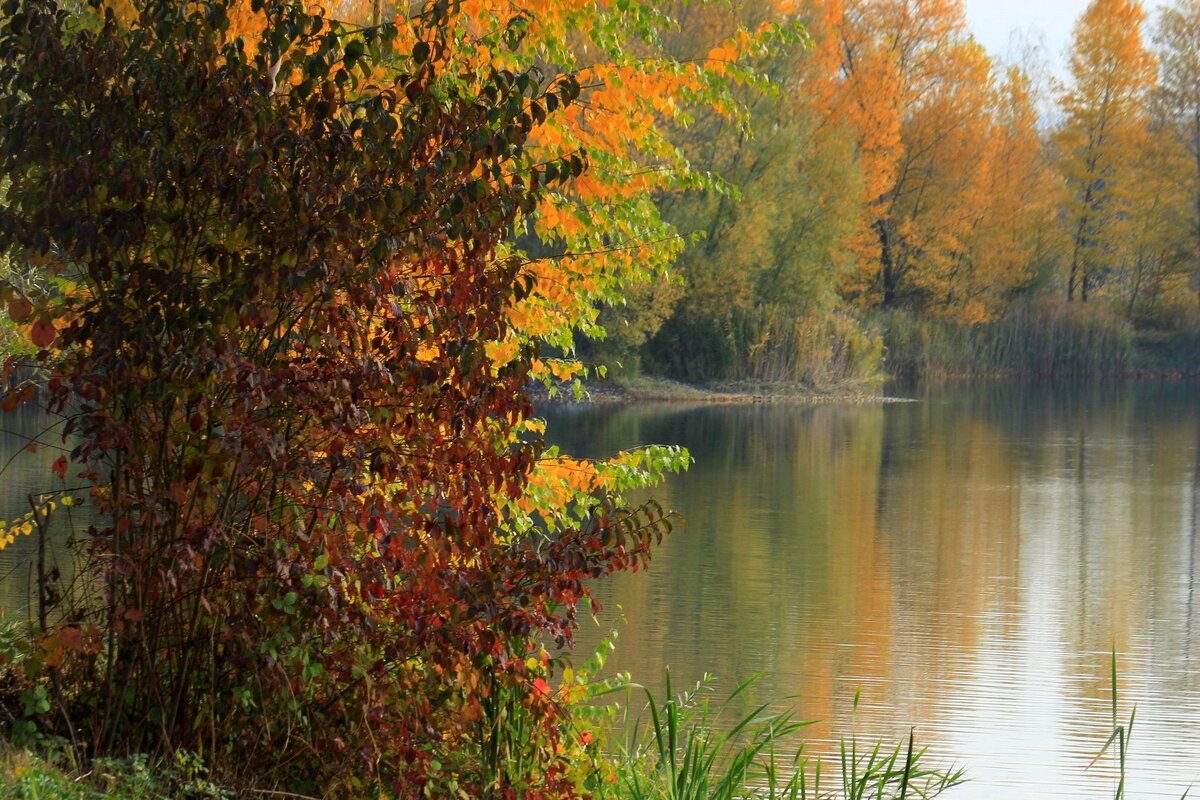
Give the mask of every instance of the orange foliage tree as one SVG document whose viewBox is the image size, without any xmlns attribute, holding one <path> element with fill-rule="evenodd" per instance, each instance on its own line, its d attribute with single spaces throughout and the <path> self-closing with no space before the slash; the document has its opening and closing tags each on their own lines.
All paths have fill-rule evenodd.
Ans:
<svg viewBox="0 0 1200 800">
<path fill-rule="evenodd" d="M 998 89 L 991 61 L 966 31 L 962 3 L 952 0 L 822 0 L 814 31 L 825 72 L 812 91 L 832 124 L 856 137 L 864 180 L 863 215 L 858 242 L 860 268 L 845 290 L 862 305 L 892 307 L 903 302 L 971 321 L 987 318 L 1003 293 L 1027 279 L 1029 215 L 996 195 L 1035 174 L 1038 145 L 1029 95 L 1018 76 L 1010 77 L 1005 87 Z"/>
</svg>

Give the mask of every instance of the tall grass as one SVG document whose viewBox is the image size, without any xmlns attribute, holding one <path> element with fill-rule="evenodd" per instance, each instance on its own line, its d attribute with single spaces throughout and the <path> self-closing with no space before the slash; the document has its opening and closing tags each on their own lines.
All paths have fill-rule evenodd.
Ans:
<svg viewBox="0 0 1200 800">
<path fill-rule="evenodd" d="M 1109 377 L 1128 373 L 1135 367 L 1132 330 L 1128 323 L 1100 305 L 1070 304 L 1048 299 L 1033 302 L 1013 304 L 998 319 L 975 325 L 921 317 L 904 312 L 891 312 L 877 317 L 886 347 L 885 369 L 894 377 L 910 379 L 995 375 L 1038 377 Z"/>
<path fill-rule="evenodd" d="M 1097 763 L 1110 751 L 1114 751 L 1117 764 L 1117 781 L 1114 788 L 1114 800 L 1124 800 L 1128 797 L 1126 780 L 1130 744 L 1136 716 L 1136 706 L 1132 709 L 1126 722 L 1121 721 L 1118 708 L 1118 671 L 1116 650 L 1114 646 L 1110 655 L 1111 732 L 1099 752 L 1089 764 L 1089 768 Z M 1183 792 L 1180 800 L 1186 800 L 1190 793 L 1190 789 Z"/>
<path fill-rule="evenodd" d="M 1123 800 L 1126 796 L 1126 772 L 1130 738 L 1132 734 L 1137 708 L 1132 709 L 1127 723 L 1120 724 L 1118 714 L 1118 693 L 1116 648 L 1111 652 L 1110 669 L 1111 703 L 1111 733 L 1098 754 L 1088 767 L 1095 764 L 1115 745 L 1118 764 L 1118 780 L 1114 792 L 1114 800 Z"/>
<path fill-rule="evenodd" d="M 744 702 L 752 680 L 739 685 L 725 700 L 715 706 L 710 702 L 708 677 L 688 691 L 674 697 L 668 673 L 665 700 L 659 701 L 645 688 L 647 717 L 636 723 L 620 758 L 620 796 L 626 800 L 810 800 L 898 800 L 933 797 L 962 781 L 962 770 L 937 770 L 923 766 L 924 749 L 917 749 L 912 731 L 906 741 L 888 749 L 878 742 L 863 749 L 855 736 L 840 739 L 837 762 L 841 781 L 829 789 L 822 757 L 811 758 L 796 735 L 812 723 L 794 719 L 789 713 L 770 713 L 766 705 L 749 705 Z M 793 755 L 781 758 L 780 753 L 790 750 Z"/>
</svg>

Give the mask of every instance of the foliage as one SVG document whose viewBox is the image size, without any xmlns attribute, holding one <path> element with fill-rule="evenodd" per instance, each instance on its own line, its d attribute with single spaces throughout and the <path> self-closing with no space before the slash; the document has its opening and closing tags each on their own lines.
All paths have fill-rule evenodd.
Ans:
<svg viewBox="0 0 1200 800">
<path fill-rule="evenodd" d="M 878 379 L 883 370 L 883 343 L 879 336 L 861 322 L 858 316 L 847 312 L 810 313 L 800 317 L 787 316 L 774 307 L 765 307 L 758 313 L 731 314 L 719 321 L 682 314 L 674 316 L 654 340 L 647 359 L 653 368 L 667 375 L 700 382 L 741 380 L 796 383 L 808 388 L 827 389 L 870 384 Z"/>
<path fill-rule="evenodd" d="M 585 176 L 541 195 L 536 212 L 523 219 L 517 244 L 537 280 L 532 292 L 509 310 L 510 337 L 491 352 L 500 361 L 511 356 L 520 341 L 536 337 L 566 357 L 535 366 L 534 375 L 546 379 L 582 375 L 582 366 L 572 360 L 579 332 L 618 358 L 630 354 L 654 333 L 678 293 L 671 266 L 684 241 L 655 201 L 683 190 L 712 189 L 721 181 L 689 161 L 689 155 L 676 142 L 677 132 L 699 114 L 713 114 L 741 125 L 745 112 L 735 86 L 761 84 L 762 78 L 748 62 L 789 37 L 787 25 L 767 24 L 747 28 L 734 23 L 706 31 L 704 39 L 686 53 L 669 47 L 668 34 L 680 25 L 677 17 L 712 4 L 673 7 L 665 3 L 611 2 L 564 3 L 551 0 L 475 0 L 463 3 L 461 26 L 467 30 L 494 28 L 518 10 L 524 34 L 509 55 L 493 49 L 461 49 L 462 64 L 536 64 L 549 75 L 573 74 L 579 82 L 582 97 L 533 131 L 527 146 L 534 157 L 553 158 L 580 148 L 588 153 L 589 169 Z"/>
<path fill-rule="evenodd" d="M 1200 9 L 1195 0 L 1181 0 L 1162 10 L 1154 35 L 1158 58 L 1147 49 L 1146 13 L 1139 2 L 1096 0 L 1080 19 L 1072 47 L 1072 82 L 1057 89 L 1058 116 L 1044 118 L 1035 59 L 1000 68 L 971 39 L 960 0 L 817 0 L 797 12 L 811 36 L 811 47 L 772 53 L 761 68 L 779 88 L 778 94 L 750 99 L 750 133 L 700 115 L 681 140 L 694 163 L 708 165 L 740 190 L 663 199 L 664 212 L 699 239 L 680 258 L 686 291 L 641 354 L 643 364 L 670 375 L 699 381 L 746 378 L 819 384 L 825 374 L 860 381 L 871 374 L 839 365 L 840 342 L 869 340 L 872 332 L 845 310 L 899 309 L 926 330 L 956 330 L 961 337 L 893 337 L 889 363 L 911 373 L 910 353 L 953 372 L 998 371 L 1041 374 L 1048 370 L 1120 372 L 1130 365 L 1127 341 L 1086 336 L 1086 346 L 1062 330 L 1052 359 L 1016 343 L 1018 332 L 997 335 L 995 320 L 1016 319 L 1054 293 L 1107 306 L 1096 320 L 1115 312 L 1144 330 L 1194 328 L 1200 316 L 1200 134 L 1196 87 Z M 691 14 L 677 40 L 703 36 L 712 15 Z M 1120 366 L 1082 354 L 1104 341 L 1113 343 Z M 850 320 L 858 332 L 829 335 L 837 320 Z M 735 13 L 761 16 L 774 5 L 754 3 Z M 914 354 L 925 342 L 962 352 Z"/>
<path fill-rule="evenodd" d="M 0 800 L 230 800 L 231 794 L 206 779 L 206 767 L 196 757 L 183 753 L 176 754 L 174 762 L 152 768 L 144 756 L 136 755 L 122 759 L 96 759 L 88 771 L 81 774 L 65 765 L 50 751 L 45 755 L 36 755 L 28 751 L 11 750 L 0 756 Z"/>
<path fill-rule="evenodd" d="M 1169 376 L 1193 376 L 1200 372 L 1200 363 L 1197 363 L 1196 353 L 1200 351 L 1200 325 L 1183 330 L 1145 331 L 1136 333 L 1134 337 L 1134 370 L 1143 374 Z"/>
<path fill-rule="evenodd" d="M 1144 45 L 1142 31 L 1145 14 L 1139 3 L 1122 0 L 1094 0 L 1077 23 L 1069 61 L 1075 84 L 1060 98 L 1066 119 L 1058 138 L 1063 157 L 1062 171 L 1069 195 L 1064 211 L 1072 242 L 1067 288 L 1068 301 L 1078 297 L 1086 303 L 1096 273 L 1104 268 L 1115 226 L 1131 206 L 1130 192 L 1135 185 L 1131 172 L 1132 160 L 1146 141 L 1149 97 L 1156 79 L 1156 61 Z"/>
<path fill-rule="evenodd" d="M 1156 99 L 1156 113 L 1159 125 L 1158 136 L 1175 144 L 1177 151 L 1181 149 L 1190 163 L 1174 165 L 1165 174 L 1177 182 L 1177 187 L 1185 196 L 1181 213 L 1187 221 L 1178 227 L 1178 232 L 1191 237 L 1190 244 L 1182 247 L 1184 259 L 1190 256 L 1192 276 L 1200 272 L 1200 48 L 1196 44 L 1200 39 L 1200 3 L 1195 0 L 1179 0 L 1174 5 L 1163 7 L 1154 36 L 1161 72 Z"/>
<path fill-rule="evenodd" d="M 548 155 L 530 143 L 578 103 L 583 88 L 575 75 L 497 64 L 484 69 L 461 54 L 520 48 L 527 21 L 519 14 L 467 37 L 447 3 L 376 25 L 350 26 L 298 5 L 135 3 L 124 24 L 110 8 L 96 27 L 79 24 L 50 0 L 11 0 L 0 23 L 1 161 L 9 187 L 0 219 L 0 248 L 51 279 L 43 289 L 5 283 L 3 299 L 37 355 L 5 365 L 8 407 L 35 399 L 62 416 L 81 443 L 53 466 L 64 490 L 84 486 L 99 517 L 80 541 L 82 586 L 47 589 L 27 662 L 38 700 L 25 716 L 42 734 L 61 734 L 80 755 L 196 752 L 230 781 L 356 797 L 367 793 L 555 796 L 574 792 L 559 750 L 558 708 L 541 688 L 527 659 L 535 637 L 567 644 L 587 579 L 642 564 L 669 524 L 659 510 L 625 508 L 620 489 L 687 461 L 676 449 L 641 450 L 611 465 L 565 464 L 551 453 L 536 475 L 566 484 L 536 497 L 535 468 L 543 449 L 522 388 L 539 369 L 535 343 L 515 312 L 547 278 L 505 244 L 544 199 L 582 177 L 589 162 L 580 149 Z M 523 761 L 498 763 L 500 720 L 519 718 Z M 19 379 L 31 367 L 48 378 L 42 387 Z"/>
<path fill-rule="evenodd" d="M 859 202 L 858 271 L 845 282 L 844 291 L 865 307 L 907 305 L 974 322 L 987 318 L 1005 290 L 1024 282 L 1032 253 L 1029 232 L 1048 220 L 1050 210 L 1039 190 L 1045 183 L 1045 170 L 1039 159 L 1033 110 L 1023 74 L 1013 70 L 1001 90 L 989 58 L 967 32 L 962 2 L 850 0 L 816 4 L 823 10 L 818 37 L 818 60 L 823 69 L 812 81 L 818 107 L 830 123 L 855 140 L 865 180 Z"/>
<path fill-rule="evenodd" d="M 740 93 L 749 112 L 745 125 L 716 113 L 699 113 L 678 138 L 691 164 L 718 175 L 731 186 L 711 186 L 700 192 L 667 197 L 661 203 L 665 213 L 694 244 L 681 255 L 678 267 L 686 285 L 667 322 L 644 350 L 646 362 L 670 375 L 705 380 L 759 379 L 821 382 L 824 372 L 839 373 L 848 365 L 831 353 L 855 333 L 839 337 L 837 328 L 855 324 L 842 310 L 835 286 L 853 265 L 848 245 L 856 212 L 854 185 L 859 179 L 853 151 L 846 141 L 822 127 L 803 86 L 810 69 L 806 37 L 793 30 L 791 37 L 757 60 L 742 59 L 771 81 L 768 92 L 756 85 Z M 670 44 L 679 57 L 698 49 L 710 30 L 736 25 L 753 30 L 780 14 L 778 3 L 760 2 L 689 10 L 686 27 L 674 35 Z"/>
</svg>

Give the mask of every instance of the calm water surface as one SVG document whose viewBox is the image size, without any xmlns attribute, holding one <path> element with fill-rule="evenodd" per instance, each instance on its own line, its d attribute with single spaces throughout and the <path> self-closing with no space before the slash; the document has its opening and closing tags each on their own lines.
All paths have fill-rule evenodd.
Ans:
<svg viewBox="0 0 1200 800">
<path fill-rule="evenodd" d="M 640 443 L 683 444 L 691 450 L 696 465 L 655 493 L 688 520 L 657 552 L 648 573 L 620 575 L 598 588 L 606 611 L 578 637 L 585 652 L 612 628 L 620 632 L 610 666 L 656 688 L 668 666 L 677 687 L 713 671 L 726 689 L 756 673 L 758 699 L 788 698 L 801 717 L 822 721 L 809 731 L 818 744 L 844 734 L 900 740 L 912 726 L 936 763 L 964 766 L 971 780 L 947 796 L 967 800 L 1112 797 L 1111 758 L 1088 767 L 1110 732 L 1110 651 L 1119 652 L 1121 713 L 1137 708 L 1128 773 L 1129 797 L 1177 797 L 1200 778 L 1200 656 L 1197 643 L 1197 549 L 1200 539 L 1200 387 L 1178 384 L 1072 388 L 1001 386 L 938 392 L 912 402 L 861 406 L 663 406 L 549 411 L 550 435 L 574 455 L 603 456 Z"/>
<path fill-rule="evenodd" d="M 913 726 L 937 763 L 966 766 L 971 780 L 948 795 L 966 800 L 1112 797 L 1112 767 L 1106 762 L 1087 768 L 1107 736 L 1109 721 L 1109 653 L 1114 644 L 1120 654 L 1122 713 L 1138 705 L 1129 775 L 1131 797 L 1177 797 L 1200 778 L 1200 670 L 1196 586 L 1200 517 L 1200 386 L 1135 385 L 1071 390 L 1005 386 L 933 394 L 908 403 L 859 406 L 761 406 L 596 408 L 550 412 L 550 432 L 570 453 L 600 457 L 643 442 L 684 444 L 697 463 L 655 493 L 688 520 L 657 552 L 649 573 L 617 576 L 599 587 L 606 610 L 579 635 L 585 652 L 612 629 L 620 631 L 611 667 L 655 688 L 668 665 L 678 687 L 711 670 L 726 690 L 757 673 L 759 699 L 788 698 L 801 717 L 823 721 L 809 730 L 816 747 L 842 733 L 898 740 Z M 21 514 L 58 454 L 51 446 L 11 457 L 50 423 L 30 413 L 0 419 L 0 489 L 0 519 Z M 35 542 L 23 538 L 0 553 L 0 601 L 10 613 L 25 601 Z M 851 708 L 856 690 L 862 690 L 857 714 Z"/>
</svg>

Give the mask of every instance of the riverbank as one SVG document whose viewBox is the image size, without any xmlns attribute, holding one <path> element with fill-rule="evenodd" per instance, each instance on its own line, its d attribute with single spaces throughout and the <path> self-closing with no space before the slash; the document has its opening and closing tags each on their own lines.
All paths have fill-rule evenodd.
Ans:
<svg viewBox="0 0 1200 800">
<path fill-rule="evenodd" d="M 658 403 L 692 405 L 747 404 L 865 404 L 911 402 L 912 398 L 898 395 L 882 386 L 843 387 L 821 390 L 800 384 L 780 382 L 735 382 L 712 384 L 692 384 L 659 376 L 643 375 L 639 377 L 585 381 L 583 397 L 577 398 L 568 388 L 551 397 L 541 384 L 530 385 L 529 391 L 538 405 L 613 405 Z M 1144 357 L 1123 372 L 1086 375 L 1075 374 L 1061 377 L 1022 372 L 994 370 L 987 372 L 932 370 L 918 377 L 908 376 L 890 377 L 887 382 L 926 390 L 930 387 L 951 386 L 977 381 L 992 383 L 1020 382 L 1075 383 L 1142 381 L 1195 381 L 1200 375 L 1200 364 L 1194 369 L 1181 368 L 1178 351 L 1163 358 Z"/>
<path fill-rule="evenodd" d="M 643 375 L 638 377 L 586 381 L 583 399 L 578 399 L 567 390 L 551 398 L 541 385 L 530 388 L 536 402 L 552 404 L 615 404 L 657 402 L 699 404 L 744 403 L 873 403 L 889 401 L 878 386 L 841 387 L 822 391 L 799 383 L 745 381 L 710 384 L 692 384 L 657 376 Z"/>
</svg>

